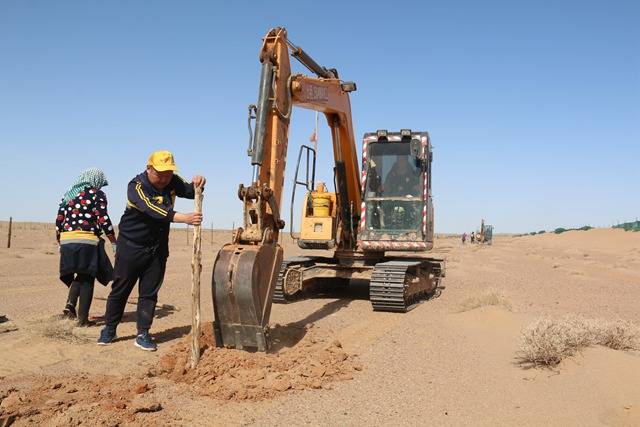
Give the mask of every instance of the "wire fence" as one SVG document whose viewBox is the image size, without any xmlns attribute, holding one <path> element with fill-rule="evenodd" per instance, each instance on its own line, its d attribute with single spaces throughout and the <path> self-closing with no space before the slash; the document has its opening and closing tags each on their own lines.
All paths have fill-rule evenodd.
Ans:
<svg viewBox="0 0 640 427">
<path fill-rule="evenodd" d="M 7 248 L 11 247 L 11 238 L 20 236 L 26 232 L 50 232 L 53 237 L 55 234 L 55 223 L 41 222 L 19 222 L 12 218 L 5 221 L 0 221 L 0 236 L 3 241 L 2 246 Z M 202 228 L 203 242 L 207 242 L 212 246 L 222 242 L 220 239 L 222 234 L 226 237 L 231 236 L 232 231 L 223 229 L 215 228 L 212 222 L 210 228 Z M 180 226 L 176 227 L 171 227 L 172 240 L 178 241 L 181 240 L 188 246 L 192 243 L 192 238 L 193 228 L 188 226 Z M 115 226 L 116 236 L 119 228 Z M 186 236 L 181 236 L 183 232 Z"/>
</svg>

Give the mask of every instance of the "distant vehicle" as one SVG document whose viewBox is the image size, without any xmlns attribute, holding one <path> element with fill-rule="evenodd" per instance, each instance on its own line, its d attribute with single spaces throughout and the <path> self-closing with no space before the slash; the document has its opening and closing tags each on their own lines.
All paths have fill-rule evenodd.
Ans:
<svg viewBox="0 0 640 427">
<path fill-rule="evenodd" d="M 478 243 L 491 245 L 492 241 L 493 225 L 486 224 L 483 218 L 481 224 L 480 231 L 476 233 L 476 239 Z"/>
</svg>

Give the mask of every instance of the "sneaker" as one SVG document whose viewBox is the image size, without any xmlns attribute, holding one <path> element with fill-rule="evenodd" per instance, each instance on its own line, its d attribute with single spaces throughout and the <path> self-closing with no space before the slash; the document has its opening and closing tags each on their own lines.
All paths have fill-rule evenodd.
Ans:
<svg viewBox="0 0 640 427">
<path fill-rule="evenodd" d="M 77 315 L 75 307 L 70 304 L 67 304 L 63 310 L 63 316 L 68 318 L 70 319 L 74 319 L 78 316 Z"/>
<path fill-rule="evenodd" d="M 103 345 L 101 346 L 107 345 L 113 342 L 116 338 L 116 334 L 115 330 L 106 327 L 101 330 L 100 336 L 97 341 L 97 345 Z"/>
<path fill-rule="evenodd" d="M 145 333 L 137 335 L 134 345 L 139 348 L 146 351 L 157 351 L 157 346 L 152 339 L 148 333 Z"/>
</svg>

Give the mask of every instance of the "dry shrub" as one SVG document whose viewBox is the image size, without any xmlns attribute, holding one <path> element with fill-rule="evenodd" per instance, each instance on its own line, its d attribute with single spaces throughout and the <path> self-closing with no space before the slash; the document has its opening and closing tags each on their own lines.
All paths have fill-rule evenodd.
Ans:
<svg viewBox="0 0 640 427">
<path fill-rule="evenodd" d="M 53 318 L 42 319 L 32 322 L 29 328 L 35 333 L 46 338 L 62 341 L 67 341 L 77 343 L 86 343 L 91 341 L 91 338 L 82 333 L 83 329 L 78 327 L 76 321 L 71 319 L 56 317 L 51 317 Z"/>
<path fill-rule="evenodd" d="M 569 315 L 559 319 L 544 318 L 538 319 L 522 330 L 521 337 L 520 351 L 518 357 L 520 365 L 550 367 L 555 366 L 567 357 L 572 356 L 584 348 L 594 345 L 600 345 L 617 350 L 640 350 L 640 331 L 636 325 L 622 320 L 610 321 L 599 319 L 588 319 L 573 315 Z"/>
<path fill-rule="evenodd" d="M 597 344 L 605 346 L 615 350 L 640 350 L 640 329 L 631 322 L 620 320 L 613 322 L 607 322 L 600 326 L 599 342 Z"/>
<path fill-rule="evenodd" d="M 464 312 L 469 311 L 485 306 L 499 306 L 509 310 L 513 309 L 510 303 L 502 294 L 497 291 L 491 291 L 487 293 L 479 296 L 470 297 L 466 299 L 461 303 L 459 312 Z"/>
</svg>

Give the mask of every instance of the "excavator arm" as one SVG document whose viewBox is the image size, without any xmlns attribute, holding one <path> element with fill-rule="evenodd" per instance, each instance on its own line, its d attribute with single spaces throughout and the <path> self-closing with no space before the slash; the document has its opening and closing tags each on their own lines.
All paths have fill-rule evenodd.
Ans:
<svg viewBox="0 0 640 427">
<path fill-rule="evenodd" d="M 234 231 L 232 242 L 223 246 L 217 255 L 214 265 L 212 287 L 215 322 L 214 327 L 217 346 L 248 348 L 265 351 L 269 348 L 268 325 L 274 289 L 284 252 L 278 243 L 279 232 L 284 226 L 280 213 L 284 182 L 288 140 L 288 129 L 293 105 L 324 113 L 331 130 L 340 215 L 339 221 L 356 222 L 354 227 L 340 226 L 341 234 L 338 238 L 338 249 L 352 246 L 356 241 L 357 217 L 354 213 L 361 204 L 361 188 L 349 97 L 349 92 L 355 90 L 355 83 L 339 81 L 337 70 L 321 67 L 300 48 L 290 43 L 285 28 L 275 28 L 266 34 L 260 54 L 261 68 L 258 103 L 250 108 L 250 114 L 255 111 L 255 124 L 248 151 L 253 169 L 252 181 L 249 186 L 239 185 L 238 196 L 243 202 L 243 225 Z M 290 59 L 292 55 L 318 77 L 312 77 L 300 74 L 291 74 Z"/>
</svg>

